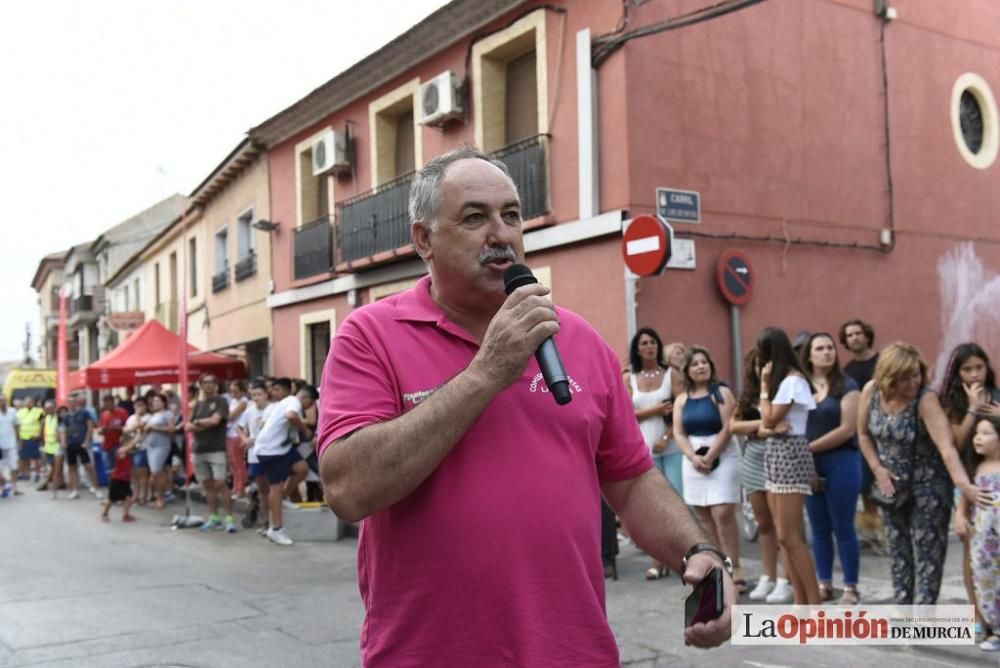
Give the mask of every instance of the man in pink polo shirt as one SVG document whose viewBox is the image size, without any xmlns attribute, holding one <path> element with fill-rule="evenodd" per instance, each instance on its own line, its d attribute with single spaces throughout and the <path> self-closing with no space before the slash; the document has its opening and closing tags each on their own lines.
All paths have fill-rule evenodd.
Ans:
<svg viewBox="0 0 1000 668">
<path fill-rule="evenodd" d="M 431 160 L 411 184 L 411 240 L 431 271 L 414 288 L 353 312 L 340 326 L 323 374 L 319 436 L 321 467 L 327 501 L 342 519 L 362 522 L 358 558 L 359 584 L 366 611 L 360 646 L 366 666 L 619 666 L 618 648 L 606 617 L 600 542 L 600 494 L 618 511 L 639 546 L 695 583 L 725 561 L 662 476 L 653 469 L 612 350 L 582 318 L 552 304 L 543 285 L 527 285 L 505 295 L 503 271 L 524 256 L 519 199 L 505 166 L 476 150 L 459 149 Z M 544 339 L 554 335 L 570 379 L 572 402 L 559 407 L 549 395 L 533 354 Z M 735 597 L 729 576 L 725 578 L 726 610 L 718 620 L 684 629 L 684 640 L 699 647 L 714 647 L 729 638 L 729 604 Z"/>
</svg>

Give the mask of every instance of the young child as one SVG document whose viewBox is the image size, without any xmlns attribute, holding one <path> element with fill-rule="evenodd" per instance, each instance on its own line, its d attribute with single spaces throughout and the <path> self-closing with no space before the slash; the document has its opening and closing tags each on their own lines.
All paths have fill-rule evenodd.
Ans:
<svg viewBox="0 0 1000 668">
<path fill-rule="evenodd" d="M 105 522 L 109 522 L 109 510 L 115 502 L 120 501 L 124 502 L 122 522 L 134 522 L 136 518 L 129 513 L 133 502 L 133 495 L 131 485 L 133 462 L 132 454 L 136 447 L 138 439 L 133 439 L 125 445 L 120 446 L 115 453 L 115 464 L 110 477 L 108 495 L 102 509 L 101 520 Z"/>
<path fill-rule="evenodd" d="M 261 468 L 255 451 L 254 442 L 262 427 L 272 405 L 269 403 L 267 390 L 262 382 L 256 381 L 250 385 L 250 403 L 240 416 L 237 427 L 241 440 L 241 444 L 247 454 L 249 479 L 256 485 L 256 489 L 250 491 L 252 502 L 252 508 L 258 511 L 249 513 L 249 518 L 244 521 L 245 528 L 250 528 L 257 520 L 257 515 L 261 507 L 260 499 L 264 499 L 264 527 L 259 532 L 262 536 L 269 525 L 268 520 L 267 500 L 269 493 L 269 486 L 267 477 Z"/>
<path fill-rule="evenodd" d="M 994 497 L 990 506 L 979 506 L 974 509 L 971 525 L 968 521 L 969 507 L 967 500 L 962 496 L 956 511 L 955 524 L 956 530 L 962 537 L 971 532 L 971 561 L 975 591 L 980 613 L 988 626 L 995 631 L 1000 628 L 1000 527 L 1000 418 L 980 417 L 977 421 L 973 442 L 976 458 L 975 482 L 981 488 L 992 490 Z M 978 645 L 983 651 L 1000 651 L 1000 637 L 993 634 Z"/>
</svg>

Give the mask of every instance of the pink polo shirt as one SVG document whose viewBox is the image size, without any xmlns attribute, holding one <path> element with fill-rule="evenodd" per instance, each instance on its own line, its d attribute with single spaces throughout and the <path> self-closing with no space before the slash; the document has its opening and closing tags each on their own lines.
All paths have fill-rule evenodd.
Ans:
<svg viewBox="0 0 1000 668">
<path fill-rule="evenodd" d="M 360 645 L 366 666 L 463 666 L 619 666 L 618 649 L 606 617 L 604 580 L 600 551 L 600 481 L 619 481 L 637 476 L 653 466 L 612 350 L 583 318 L 559 308 L 561 330 L 556 338 L 573 390 L 573 401 L 559 407 L 548 393 L 534 358 L 518 381 L 498 395 L 430 477 L 404 500 L 362 521 L 358 554 L 359 585 L 366 612 Z M 358 429 L 401 416 L 464 369 L 479 350 L 475 340 L 447 319 L 430 295 L 428 276 L 410 290 L 353 312 L 338 330 L 322 379 L 319 450 Z"/>
</svg>

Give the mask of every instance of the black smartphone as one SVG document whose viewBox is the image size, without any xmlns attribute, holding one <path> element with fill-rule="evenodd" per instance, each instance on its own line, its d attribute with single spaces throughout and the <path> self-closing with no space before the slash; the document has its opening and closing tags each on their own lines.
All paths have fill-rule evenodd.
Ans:
<svg viewBox="0 0 1000 668">
<path fill-rule="evenodd" d="M 687 597 L 685 605 L 685 627 L 689 627 L 697 623 L 705 623 L 717 618 L 722 614 L 724 607 L 722 570 L 717 567 L 712 569 L 704 579 L 696 586 L 691 594 Z"/>
</svg>

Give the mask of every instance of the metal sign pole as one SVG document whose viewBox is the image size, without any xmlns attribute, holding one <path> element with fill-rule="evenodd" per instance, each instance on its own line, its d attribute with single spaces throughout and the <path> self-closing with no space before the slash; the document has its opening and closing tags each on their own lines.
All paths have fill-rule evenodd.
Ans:
<svg viewBox="0 0 1000 668">
<path fill-rule="evenodd" d="M 732 366 L 734 375 L 733 382 L 736 397 L 742 396 L 743 388 L 743 356 L 741 342 L 741 317 L 740 308 L 735 305 L 730 305 L 731 325 L 731 337 L 733 362 Z"/>
</svg>

